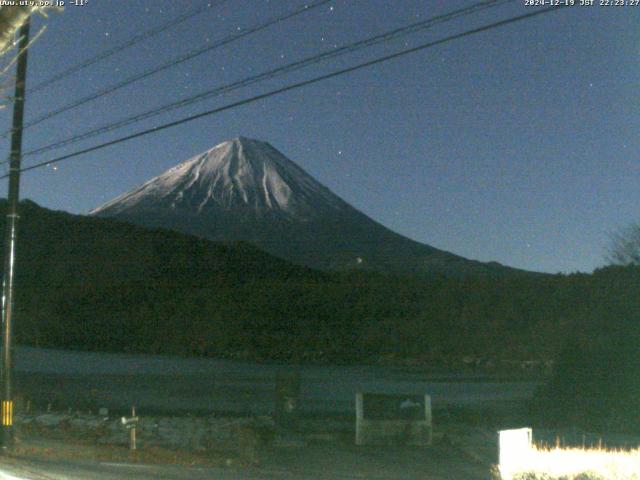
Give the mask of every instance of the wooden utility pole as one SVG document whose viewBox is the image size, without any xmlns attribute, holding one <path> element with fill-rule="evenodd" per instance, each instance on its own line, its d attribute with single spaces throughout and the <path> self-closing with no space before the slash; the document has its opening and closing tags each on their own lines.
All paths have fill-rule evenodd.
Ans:
<svg viewBox="0 0 640 480">
<path fill-rule="evenodd" d="M 2 428 L 1 440 L 3 449 L 7 449 L 13 442 L 13 396 L 12 387 L 13 353 L 12 349 L 14 297 L 15 254 L 16 248 L 17 234 L 20 175 L 22 151 L 22 137 L 26 83 L 27 53 L 29 41 L 30 19 L 27 19 L 19 31 L 19 46 L 13 115 L 13 121 L 11 143 L 8 200 L 5 231 L 5 244 L 2 295 L 2 329 L 3 343 L 1 376 L 2 384 L 1 424 Z"/>
</svg>

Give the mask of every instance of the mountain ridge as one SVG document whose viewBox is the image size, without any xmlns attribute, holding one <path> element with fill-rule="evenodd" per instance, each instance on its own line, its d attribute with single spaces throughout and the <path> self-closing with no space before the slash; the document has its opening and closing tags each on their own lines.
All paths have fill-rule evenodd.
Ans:
<svg viewBox="0 0 640 480">
<path fill-rule="evenodd" d="M 136 206 L 146 207 L 150 199 L 172 209 L 196 208 L 197 213 L 216 206 L 227 208 L 247 206 L 259 211 L 270 210 L 280 210 L 294 217 L 309 206 L 303 201 L 313 197 L 316 203 L 313 208 L 318 208 L 318 198 L 324 208 L 339 210 L 344 209 L 348 204 L 334 194 L 268 143 L 237 136 L 231 141 L 224 142 L 173 167 L 139 187 L 118 197 L 102 206 L 91 211 L 91 216 L 112 210 L 117 213 Z M 294 193 L 291 185 L 298 187 Z"/>
<path fill-rule="evenodd" d="M 246 241 L 274 255 L 297 264 L 319 269 L 367 269 L 390 272 L 466 275 L 470 274 L 497 275 L 521 271 L 492 262 L 485 263 L 467 259 L 410 239 L 392 231 L 353 207 L 315 179 L 269 143 L 241 136 L 220 144 L 175 166 L 140 186 L 91 211 L 89 215 L 111 217 L 148 227 L 171 229 L 216 241 Z"/>
</svg>

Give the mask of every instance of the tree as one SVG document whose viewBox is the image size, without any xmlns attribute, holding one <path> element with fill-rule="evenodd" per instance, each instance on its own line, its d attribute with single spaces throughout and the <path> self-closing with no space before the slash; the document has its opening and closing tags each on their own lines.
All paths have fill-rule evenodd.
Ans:
<svg viewBox="0 0 640 480">
<path fill-rule="evenodd" d="M 607 255 L 607 260 L 612 264 L 625 266 L 630 265 L 640 265 L 640 223 L 634 223 L 612 234 L 611 239 L 611 243 Z"/>
</svg>

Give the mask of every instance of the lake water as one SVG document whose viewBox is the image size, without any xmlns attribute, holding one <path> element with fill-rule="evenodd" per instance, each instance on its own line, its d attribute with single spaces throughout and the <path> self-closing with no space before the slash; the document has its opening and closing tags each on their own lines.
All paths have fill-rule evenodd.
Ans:
<svg viewBox="0 0 640 480">
<path fill-rule="evenodd" d="M 15 377 L 16 391 L 40 406 L 51 402 L 56 408 L 105 406 L 115 410 L 127 409 L 133 404 L 142 409 L 167 413 L 208 413 L 269 414 L 273 411 L 276 375 L 280 372 L 299 371 L 301 379 L 301 412 L 317 414 L 353 414 L 354 398 L 357 391 L 382 393 L 429 394 L 435 407 L 446 405 L 475 405 L 524 400 L 531 396 L 536 385 L 532 382 L 496 382 L 455 374 L 430 374 L 416 370 L 377 366 L 300 366 L 265 364 L 215 359 L 189 359 L 180 357 L 80 352 L 18 347 L 15 356 Z"/>
</svg>

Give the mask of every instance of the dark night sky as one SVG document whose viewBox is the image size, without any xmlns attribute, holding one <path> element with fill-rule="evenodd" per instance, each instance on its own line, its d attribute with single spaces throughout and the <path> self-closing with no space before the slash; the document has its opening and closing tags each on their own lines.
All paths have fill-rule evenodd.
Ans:
<svg viewBox="0 0 640 480">
<path fill-rule="evenodd" d="M 640 134 L 640 6 L 609 7 L 597 6 L 564 9 L 456 41 L 308 87 L 254 103 L 50 167 L 23 174 L 22 195 L 48 208 L 84 213 L 201 151 L 238 135 L 267 140 L 349 203 L 388 227 L 414 239 L 469 258 L 547 272 L 590 271 L 602 264 L 609 232 L 640 219 Z M 329 4 L 197 58 L 24 131 L 26 151 L 123 117 L 337 46 L 476 2 L 412 0 L 335 0 Z M 30 96 L 27 100 L 27 120 L 210 42 L 304 4 L 298 0 L 229 0 L 174 28 Z M 206 2 L 167 0 L 89 0 L 85 6 L 70 6 L 62 13 L 34 20 L 34 30 L 48 26 L 30 50 L 28 83 L 34 85 L 53 74 Z M 26 165 L 276 88 L 286 84 L 532 10 L 521 0 L 466 18 L 225 95 L 45 155 L 25 157 Z M 10 108 L 0 112 L 3 130 L 10 127 Z"/>
</svg>

